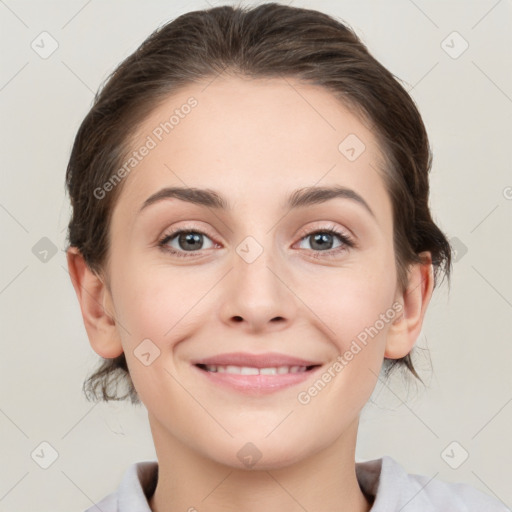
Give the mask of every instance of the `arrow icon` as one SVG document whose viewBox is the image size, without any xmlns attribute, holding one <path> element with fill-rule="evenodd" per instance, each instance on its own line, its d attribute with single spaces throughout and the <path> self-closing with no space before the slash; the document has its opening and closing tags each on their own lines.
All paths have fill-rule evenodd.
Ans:
<svg viewBox="0 0 512 512">
<path fill-rule="evenodd" d="M 138 358 L 140 362 L 146 366 L 148 366 L 154 362 L 160 355 L 160 350 L 157 345 L 150 340 L 151 339 L 146 338 L 138 345 L 134 351 L 134 355 Z"/>
<path fill-rule="evenodd" d="M 446 456 L 450 458 L 454 458 L 455 456 L 455 454 L 453 448 L 452 448 L 450 452 L 450 454 L 446 453 L 445 454 Z"/>
<path fill-rule="evenodd" d="M 43 441 L 30 453 L 31 457 L 38 466 L 43 469 L 47 469 L 49 467 L 58 459 L 59 455 L 55 449 L 49 442 Z"/>
</svg>

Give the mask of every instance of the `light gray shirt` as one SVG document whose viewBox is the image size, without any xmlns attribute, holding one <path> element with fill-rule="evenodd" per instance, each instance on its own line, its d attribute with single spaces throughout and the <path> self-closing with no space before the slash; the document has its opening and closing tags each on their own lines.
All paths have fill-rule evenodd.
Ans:
<svg viewBox="0 0 512 512">
<path fill-rule="evenodd" d="M 384 456 L 379 459 L 356 463 L 356 474 L 361 489 L 373 504 L 370 512 L 512 512 L 502 502 L 483 493 L 469 485 L 461 483 L 449 483 L 437 480 L 431 477 L 407 473 L 392 457 Z M 133 464 L 127 469 L 117 490 L 109 495 L 92 507 L 88 508 L 85 512 L 151 512 L 148 501 L 155 491 L 158 474 L 158 463 L 154 461 L 145 461 Z"/>
</svg>

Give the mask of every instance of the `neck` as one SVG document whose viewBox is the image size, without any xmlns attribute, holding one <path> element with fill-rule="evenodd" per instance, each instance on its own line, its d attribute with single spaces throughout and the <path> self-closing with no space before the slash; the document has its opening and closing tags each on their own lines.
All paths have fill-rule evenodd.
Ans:
<svg viewBox="0 0 512 512">
<path fill-rule="evenodd" d="M 268 512 L 305 512 L 335 511 L 346 512 L 369 512 L 371 506 L 360 489 L 355 472 L 355 444 L 357 433 L 357 420 L 334 443 L 313 454 L 285 467 L 257 469 L 258 464 L 252 469 L 242 469 L 220 463 L 189 448 L 165 430 L 153 419 L 151 426 L 159 465 L 157 486 L 154 494 L 148 502 L 152 512 L 204 511 L 211 512 L 254 512 L 264 510 Z"/>
</svg>

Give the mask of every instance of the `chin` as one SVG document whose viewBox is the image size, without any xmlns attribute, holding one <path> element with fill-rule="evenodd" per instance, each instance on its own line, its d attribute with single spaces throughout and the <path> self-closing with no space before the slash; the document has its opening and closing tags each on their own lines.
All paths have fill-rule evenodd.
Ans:
<svg viewBox="0 0 512 512">
<path fill-rule="evenodd" d="M 276 470 L 288 467 L 300 461 L 301 455 L 298 451 L 290 447 L 283 446 L 282 440 L 277 437 L 274 442 L 267 440 L 239 442 L 235 442 L 233 446 L 228 447 L 226 452 L 211 454 L 209 456 L 219 463 L 240 470 L 255 471 Z M 234 458 L 232 455 L 234 450 Z"/>
</svg>

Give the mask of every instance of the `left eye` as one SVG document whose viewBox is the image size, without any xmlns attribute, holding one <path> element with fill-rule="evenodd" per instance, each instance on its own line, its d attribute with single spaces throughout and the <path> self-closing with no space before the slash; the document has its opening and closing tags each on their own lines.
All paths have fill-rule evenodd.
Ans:
<svg viewBox="0 0 512 512">
<path fill-rule="evenodd" d="M 159 243 L 159 245 L 174 254 L 188 256 L 181 251 L 188 252 L 195 252 L 199 250 L 211 248 L 215 245 L 207 235 L 199 231 L 184 231 L 182 230 L 165 236 Z M 211 247 L 203 247 L 203 239 L 205 236 L 211 243 Z M 168 243 L 172 241 L 177 241 L 178 247 L 173 246 Z"/>
<path fill-rule="evenodd" d="M 319 251 L 324 252 L 334 250 L 344 246 L 352 246 L 351 241 L 344 235 L 333 230 L 327 229 L 323 230 L 320 230 L 310 233 L 302 238 L 301 242 L 309 240 L 311 247 L 314 251 Z M 337 247 L 333 247 L 333 238 L 338 238 L 341 242 Z"/>
</svg>

